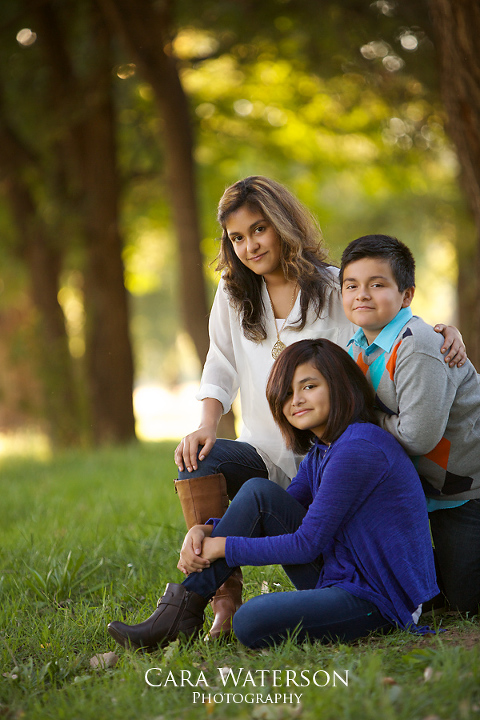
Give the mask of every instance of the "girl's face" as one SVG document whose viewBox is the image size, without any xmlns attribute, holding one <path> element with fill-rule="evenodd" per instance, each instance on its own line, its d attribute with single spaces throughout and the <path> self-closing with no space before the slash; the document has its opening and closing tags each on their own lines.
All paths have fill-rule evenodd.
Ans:
<svg viewBox="0 0 480 720">
<path fill-rule="evenodd" d="M 226 232 L 233 246 L 234 252 L 242 263 L 256 274 L 263 276 L 267 279 L 271 276 L 283 276 L 283 271 L 280 264 L 281 252 L 281 246 L 280 239 L 275 229 L 264 217 L 260 210 L 244 205 L 228 216 L 225 226 Z"/>
<path fill-rule="evenodd" d="M 323 436 L 330 412 L 330 394 L 327 382 L 324 377 L 311 362 L 307 362 L 299 365 L 296 369 L 292 381 L 291 388 L 283 407 L 283 412 L 288 422 L 294 427 L 301 430 L 308 430 L 314 433 L 320 440 Z"/>
</svg>

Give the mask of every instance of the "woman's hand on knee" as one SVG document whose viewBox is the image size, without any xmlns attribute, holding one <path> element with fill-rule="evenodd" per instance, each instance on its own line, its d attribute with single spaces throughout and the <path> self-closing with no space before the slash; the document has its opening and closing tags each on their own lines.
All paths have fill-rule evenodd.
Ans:
<svg viewBox="0 0 480 720">
<path fill-rule="evenodd" d="M 199 572 L 210 565 L 210 561 L 201 556 L 204 540 L 208 536 L 204 526 L 200 525 L 195 525 L 186 534 L 180 553 L 180 557 L 177 566 L 177 568 L 187 575 L 193 572 Z"/>
<path fill-rule="evenodd" d="M 203 460 L 209 453 L 216 441 L 216 428 L 211 427 L 201 427 L 183 438 L 175 450 L 174 459 L 179 471 L 184 471 L 184 465 L 188 472 L 198 469 L 198 460 Z M 200 453 L 198 452 L 201 446 Z"/>
</svg>

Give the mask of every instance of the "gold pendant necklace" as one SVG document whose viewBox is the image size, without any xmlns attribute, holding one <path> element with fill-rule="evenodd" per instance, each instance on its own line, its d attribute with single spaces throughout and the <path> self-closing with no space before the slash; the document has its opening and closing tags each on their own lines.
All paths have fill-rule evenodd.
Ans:
<svg viewBox="0 0 480 720">
<path fill-rule="evenodd" d="M 264 280 L 272 311 L 274 319 L 275 327 L 277 336 L 277 340 L 274 345 L 271 352 L 273 359 L 276 359 L 283 351 L 286 347 L 285 343 L 280 339 L 280 334 L 284 329 L 287 322 L 289 316 L 293 309 L 295 302 L 296 298 L 297 284 L 295 284 L 292 297 L 292 301 L 290 309 L 280 329 L 278 329 L 275 316 L 275 313 L 270 295 L 267 284 Z"/>
<path fill-rule="evenodd" d="M 276 359 L 286 347 L 286 345 L 279 339 L 278 338 L 274 345 L 271 353 L 273 358 Z M 277 331 L 277 335 L 278 337 L 278 333 Z"/>
</svg>

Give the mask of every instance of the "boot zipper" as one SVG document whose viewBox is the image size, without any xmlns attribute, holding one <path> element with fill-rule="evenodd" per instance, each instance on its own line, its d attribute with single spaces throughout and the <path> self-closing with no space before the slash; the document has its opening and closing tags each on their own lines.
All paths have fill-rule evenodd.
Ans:
<svg viewBox="0 0 480 720">
<path fill-rule="evenodd" d="M 177 632 L 178 625 L 180 624 L 184 612 L 186 608 L 187 603 L 190 592 L 187 590 L 185 595 L 179 608 L 175 619 L 166 637 L 170 637 L 171 634 L 176 636 Z"/>
</svg>

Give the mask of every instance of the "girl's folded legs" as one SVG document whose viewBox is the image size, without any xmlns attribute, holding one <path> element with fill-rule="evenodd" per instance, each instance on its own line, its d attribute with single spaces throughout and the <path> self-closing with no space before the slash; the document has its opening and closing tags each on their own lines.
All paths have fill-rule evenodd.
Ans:
<svg viewBox="0 0 480 720">
<path fill-rule="evenodd" d="M 247 647 L 256 648 L 271 646 L 284 640 L 289 636 L 295 636 L 298 643 L 308 639 L 326 642 L 337 640 L 348 642 L 367 635 L 374 631 L 387 631 L 393 629 L 393 625 L 382 617 L 377 607 L 369 601 L 357 597 L 339 587 L 333 586 L 327 588 L 271 593 L 258 596 L 244 604 L 234 616 L 233 626 L 236 637 Z"/>
</svg>

